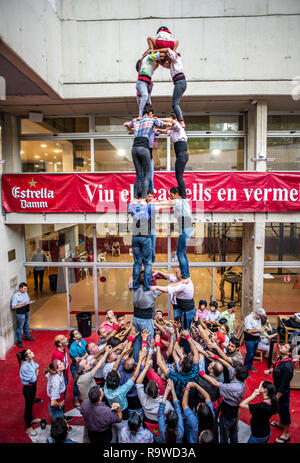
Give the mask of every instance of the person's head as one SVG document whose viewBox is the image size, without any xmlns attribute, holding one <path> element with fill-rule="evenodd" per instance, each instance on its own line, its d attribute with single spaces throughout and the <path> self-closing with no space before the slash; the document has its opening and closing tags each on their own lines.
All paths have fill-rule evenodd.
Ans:
<svg viewBox="0 0 300 463">
<path fill-rule="evenodd" d="M 125 318 L 124 314 L 119 313 L 119 314 L 116 315 L 116 319 L 120 327 L 120 328 L 124 328 L 125 326 Z"/>
<path fill-rule="evenodd" d="M 198 419 L 198 426 L 199 434 L 204 430 L 211 430 L 215 435 L 216 429 L 216 425 L 214 416 L 209 406 L 205 403 L 200 402 L 197 406 L 196 410 Z"/>
<path fill-rule="evenodd" d="M 225 334 L 220 331 L 219 331 L 215 333 L 216 335 L 216 343 L 220 346 L 222 347 L 223 343 L 224 345 L 225 339 Z"/>
<path fill-rule="evenodd" d="M 67 437 L 68 432 L 69 428 L 67 423 L 64 417 L 59 417 L 55 418 L 51 425 L 51 433 L 50 431 L 51 436 L 57 444 L 58 443 L 63 443 Z"/>
<path fill-rule="evenodd" d="M 209 363 L 208 367 L 208 371 L 211 376 L 218 377 L 223 371 L 223 365 L 218 361 L 213 361 Z"/>
<path fill-rule="evenodd" d="M 237 380 L 243 382 L 247 379 L 249 375 L 248 371 L 249 371 L 247 366 L 243 365 L 238 365 L 236 368 L 234 375 L 234 376 L 236 379 Z"/>
<path fill-rule="evenodd" d="M 23 349 L 23 350 L 19 352 L 16 354 L 19 365 L 20 366 L 22 362 L 27 361 L 31 361 L 29 360 L 33 359 L 35 354 L 29 349 Z"/>
<path fill-rule="evenodd" d="M 181 192 L 179 188 L 180 187 L 172 187 L 169 191 L 170 197 L 172 200 L 181 198 Z"/>
<path fill-rule="evenodd" d="M 264 325 L 267 323 L 267 317 L 265 316 L 264 315 L 261 319 L 261 324 Z"/>
<path fill-rule="evenodd" d="M 135 412 L 131 414 L 127 422 L 128 427 L 131 434 L 135 434 L 138 431 L 142 424 L 142 419 L 139 413 L 137 412 Z"/>
<path fill-rule="evenodd" d="M 182 273 L 180 267 L 176 267 L 175 272 L 176 278 L 179 280 L 183 279 L 182 278 Z"/>
<path fill-rule="evenodd" d="M 120 375 L 118 371 L 113 370 L 107 374 L 106 385 L 108 389 L 112 389 L 113 390 L 117 389 L 120 385 Z"/>
<path fill-rule="evenodd" d="M 228 312 L 231 313 L 235 312 L 236 306 L 234 302 L 229 302 L 228 305 Z"/>
<path fill-rule="evenodd" d="M 140 271 L 139 279 L 139 283 L 142 285 L 144 282 L 144 271 L 142 271 L 144 270 Z"/>
<path fill-rule="evenodd" d="M 58 348 L 65 348 L 68 344 L 68 340 L 64 335 L 60 334 L 60 335 L 55 336 L 54 341 L 55 346 Z"/>
<path fill-rule="evenodd" d="M 218 309 L 218 305 L 217 301 L 211 301 L 209 305 L 210 310 L 213 312 L 214 312 Z"/>
<path fill-rule="evenodd" d="M 227 335 L 228 335 L 229 331 L 229 327 L 227 323 L 223 324 L 219 327 L 220 334 L 221 332 L 224 336 Z"/>
<path fill-rule="evenodd" d="M 86 346 L 86 352 L 90 355 L 94 355 L 98 353 L 99 351 L 98 346 L 93 342 L 89 342 Z"/>
<path fill-rule="evenodd" d="M 24 282 L 23 282 L 19 284 L 19 292 L 21 293 L 25 293 L 27 290 L 27 284 Z"/>
<path fill-rule="evenodd" d="M 122 341 L 120 339 L 113 336 L 114 337 L 109 338 L 108 342 L 107 340 L 107 345 L 109 345 L 113 348 L 117 347 Z"/>
<path fill-rule="evenodd" d="M 154 380 L 150 380 L 152 381 L 149 381 L 146 387 L 145 391 L 147 396 L 153 399 L 156 399 L 159 395 L 159 391 L 158 386 Z"/>
<path fill-rule="evenodd" d="M 263 308 L 260 308 L 256 309 L 253 313 L 255 318 L 257 319 L 261 319 L 266 316 L 266 313 L 264 309 Z"/>
<path fill-rule="evenodd" d="M 146 202 L 149 203 L 151 203 L 153 201 L 154 197 L 154 191 L 152 190 L 148 190 L 146 198 Z"/>
<path fill-rule="evenodd" d="M 206 309 L 207 305 L 207 301 L 205 300 L 200 300 L 199 303 L 199 308 L 202 312 L 203 311 Z"/>
<path fill-rule="evenodd" d="M 148 113 L 148 117 L 153 118 L 154 116 L 154 110 L 152 106 L 146 105 L 146 108 Z"/>
<path fill-rule="evenodd" d="M 88 396 L 89 400 L 93 403 L 97 403 L 102 401 L 104 394 L 103 390 L 98 386 L 93 386 L 89 391 Z"/>
<path fill-rule="evenodd" d="M 98 334 L 101 339 L 103 339 L 107 337 L 108 336 L 108 332 L 107 332 L 106 328 L 102 327 L 104 328 L 99 328 L 98 330 Z"/>
<path fill-rule="evenodd" d="M 136 364 L 133 358 L 134 357 L 128 357 L 128 358 L 124 360 L 123 367 L 124 371 L 126 371 L 128 373 L 132 373 L 134 370 L 136 366 Z"/>
<path fill-rule="evenodd" d="M 186 355 L 180 360 L 180 364 L 181 370 L 183 373 L 188 373 L 192 370 L 193 364 L 193 360 L 192 356 L 188 355 Z"/>
<path fill-rule="evenodd" d="M 65 367 L 65 363 L 57 359 L 56 359 L 50 362 L 50 363 L 47 368 L 46 366 L 45 373 L 50 373 L 50 375 L 54 375 L 58 373 L 59 374 L 64 371 Z"/>
<path fill-rule="evenodd" d="M 117 352 L 110 351 L 107 357 L 106 361 L 107 363 L 111 363 L 116 361 L 118 357 L 116 353 Z M 111 337 L 110 339 L 112 339 Z"/>
<path fill-rule="evenodd" d="M 113 310 L 109 309 L 107 311 L 106 309 L 105 315 L 107 320 L 110 321 L 114 318 L 114 314 Z"/>
<path fill-rule="evenodd" d="M 144 116 L 148 117 L 149 115 L 149 108 L 146 106 L 145 105 L 143 112 L 143 118 Z"/>
<path fill-rule="evenodd" d="M 180 332 L 181 328 L 181 315 L 177 315 L 174 319 L 174 328 L 179 330 Z"/>
<path fill-rule="evenodd" d="M 285 344 L 283 345 L 279 345 L 279 350 L 281 355 L 286 356 L 291 356 L 292 352 L 292 348 L 290 344 Z"/>
<path fill-rule="evenodd" d="M 169 410 L 169 412 L 167 413 L 165 418 L 166 422 L 166 427 L 165 432 L 166 442 L 169 443 L 176 443 L 177 437 L 178 413 L 174 410 Z"/>
<path fill-rule="evenodd" d="M 216 443 L 216 439 L 215 435 L 211 430 L 207 429 L 208 430 L 203 430 L 199 435 L 199 444 L 205 444 Z"/>
<path fill-rule="evenodd" d="M 169 29 L 167 28 L 169 27 L 164 26 L 160 26 L 162 27 L 159 27 L 156 33 L 157 34 L 161 31 L 165 31 L 170 33 Z"/>
<path fill-rule="evenodd" d="M 75 329 L 70 332 L 70 336 L 68 344 L 69 349 L 71 345 L 74 341 L 80 341 L 80 340 L 82 337 L 81 333 L 76 329 Z"/>
<path fill-rule="evenodd" d="M 234 337 L 231 337 L 227 346 L 227 353 L 232 354 L 233 354 L 239 349 L 240 343 L 238 339 Z"/>
<path fill-rule="evenodd" d="M 142 191 L 143 190 L 139 189 L 138 188 L 137 193 L 136 199 L 142 199 Z"/>
<path fill-rule="evenodd" d="M 163 312 L 161 310 L 157 310 L 155 314 L 155 320 L 158 321 L 162 321 L 163 319 Z"/>
<path fill-rule="evenodd" d="M 265 381 L 261 384 L 260 388 L 260 392 L 262 392 L 264 396 L 265 397 L 271 401 L 271 406 L 273 409 L 273 414 L 275 414 L 278 410 L 278 402 L 276 396 L 276 389 L 274 385 L 274 384 L 269 381 Z"/>
</svg>

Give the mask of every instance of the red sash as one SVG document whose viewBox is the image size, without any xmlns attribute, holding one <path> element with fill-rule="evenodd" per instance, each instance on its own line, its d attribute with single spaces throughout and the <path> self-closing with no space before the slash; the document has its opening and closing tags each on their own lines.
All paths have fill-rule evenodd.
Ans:
<svg viewBox="0 0 300 463">
<path fill-rule="evenodd" d="M 281 359 L 277 360 L 277 361 L 274 367 L 274 370 L 275 372 L 280 363 L 291 361 L 292 363 L 292 359 L 291 357 L 287 359 Z"/>
</svg>

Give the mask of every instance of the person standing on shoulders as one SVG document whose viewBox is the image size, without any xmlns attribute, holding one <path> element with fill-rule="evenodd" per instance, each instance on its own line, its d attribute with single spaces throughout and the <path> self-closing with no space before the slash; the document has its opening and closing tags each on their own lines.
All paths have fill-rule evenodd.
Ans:
<svg viewBox="0 0 300 463">
<path fill-rule="evenodd" d="M 30 336 L 29 330 L 30 312 L 30 305 L 34 303 L 30 298 L 27 292 L 27 284 L 23 281 L 19 286 L 19 291 L 14 294 L 12 298 L 12 309 L 16 311 L 17 322 L 16 335 L 16 339 L 18 347 L 25 347 L 22 343 L 22 329 L 24 332 L 25 340 L 30 341 L 34 341 L 34 338 Z"/>
<path fill-rule="evenodd" d="M 279 345 L 280 355 L 273 368 L 265 371 L 266 376 L 267 375 L 272 372 L 274 385 L 276 389 L 276 396 L 279 408 L 278 413 L 280 418 L 280 422 L 274 421 L 270 422 L 272 426 L 282 429 L 282 435 L 275 440 L 276 443 L 286 443 L 290 441 L 289 430 L 289 425 L 291 424 L 290 409 L 290 384 L 293 377 L 294 371 L 292 360 L 292 349 L 290 344 Z"/>
</svg>

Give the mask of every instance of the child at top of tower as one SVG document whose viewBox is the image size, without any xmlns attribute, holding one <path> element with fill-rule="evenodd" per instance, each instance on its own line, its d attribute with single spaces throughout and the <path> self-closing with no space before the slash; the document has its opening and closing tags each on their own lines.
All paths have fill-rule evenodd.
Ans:
<svg viewBox="0 0 300 463">
<path fill-rule="evenodd" d="M 161 26 L 157 31 L 156 36 L 155 38 L 150 36 L 147 39 L 149 50 L 152 50 L 164 48 L 170 48 L 170 49 L 175 51 L 177 48 L 179 44 L 178 40 L 175 39 L 173 35 L 170 31 L 167 26 Z"/>
</svg>

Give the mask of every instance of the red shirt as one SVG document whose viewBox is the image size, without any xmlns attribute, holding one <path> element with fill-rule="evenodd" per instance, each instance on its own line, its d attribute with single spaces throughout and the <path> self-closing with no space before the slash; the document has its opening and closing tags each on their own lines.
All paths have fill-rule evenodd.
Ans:
<svg viewBox="0 0 300 463">
<path fill-rule="evenodd" d="M 65 366 L 64 375 L 65 379 L 69 371 L 69 362 L 67 353 L 66 349 L 64 352 L 56 348 L 53 352 L 52 357 L 52 361 L 55 360 L 59 360 L 63 362 L 64 362 Z"/>
</svg>

